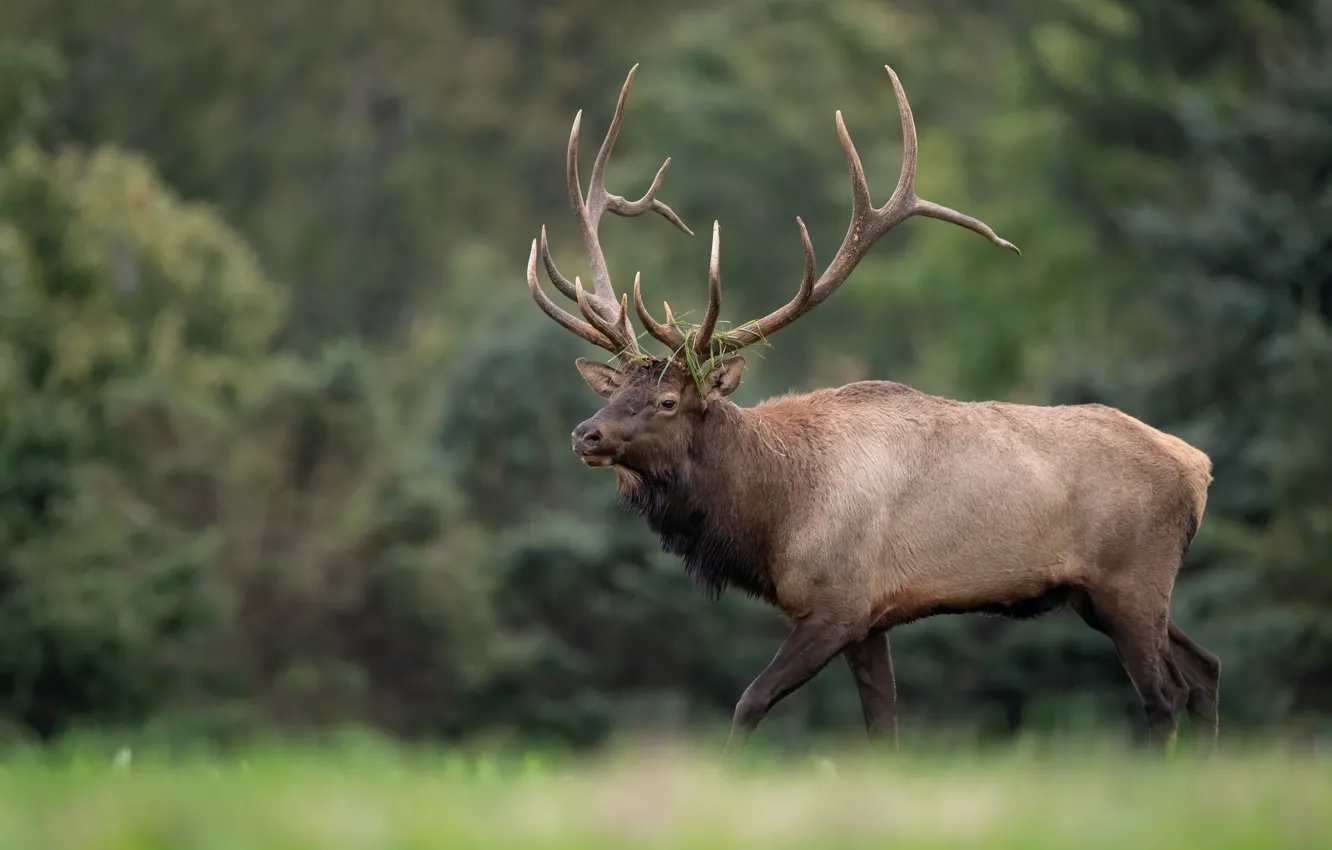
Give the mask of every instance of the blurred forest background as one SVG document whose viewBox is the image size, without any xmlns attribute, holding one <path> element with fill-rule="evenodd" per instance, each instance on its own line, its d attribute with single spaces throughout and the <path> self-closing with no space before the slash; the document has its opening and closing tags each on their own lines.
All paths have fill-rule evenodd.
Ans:
<svg viewBox="0 0 1332 850">
<path fill-rule="evenodd" d="M 901 75 L 920 126 L 920 194 L 983 218 L 1024 250 L 1019 259 L 960 229 L 917 218 L 886 238 L 837 296 L 759 353 L 737 400 L 875 376 L 962 399 L 1110 403 L 1205 448 L 1217 463 L 1208 516 L 1177 585 L 1175 618 L 1223 659 L 1222 732 L 1327 729 L 1332 692 L 1332 0 L 841 0 L 692 0 L 671 4 L 512 0 L 8 0 L 0 6 L 0 732 L 5 739 L 110 727 L 181 740 L 226 740 L 262 732 L 369 726 L 403 738 L 594 744 L 626 731 L 712 729 L 774 652 L 786 629 L 773 613 L 740 597 L 706 600 L 641 523 L 616 509 L 611 476 L 583 468 L 569 452 L 569 429 L 599 406 L 571 362 L 597 353 L 539 313 L 523 283 L 528 248 L 544 223 L 563 271 L 587 275 L 562 176 L 569 124 L 583 108 L 585 175 L 629 66 L 642 62 L 608 180 L 613 191 L 637 198 L 665 156 L 674 158 L 661 195 L 699 235 L 689 238 L 658 219 L 607 219 L 610 268 L 622 285 L 641 269 L 649 301 L 697 311 L 705 301 L 709 222 L 725 225 L 726 319 L 751 319 L 790 299 L 801 274 L 800 214 L 824 263 L 845 232 L 851 197 L 832 112 L 843 110 L 881 204 L 897 179 L 901 137 L 885 62 Z M 1032 623 L 944 616 L 893 633 L 905 740 L 934 733 L 985 737 L 1138 723 L 1137 700 L 1107 640 L 1067 613 Z M 860 726 L 854 686 L 841 664 L 775 710 L 758 738 L 783 742 Z"/>
</svg>

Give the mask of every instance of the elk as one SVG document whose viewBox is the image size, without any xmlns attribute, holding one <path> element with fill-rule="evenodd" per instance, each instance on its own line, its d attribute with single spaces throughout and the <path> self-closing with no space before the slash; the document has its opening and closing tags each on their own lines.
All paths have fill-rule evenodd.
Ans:
<svg viewBox="0 0 1332 850">
<path fill-rule="evenodd" d="M 657 322 L 643 303 L 640 277 L 633 282 L 634 311 L 648 333 L 670 352 L 662 358 L 642 351 L 630 321 L 627 294 L 616 297 L 597 231 L 604 212 L 632 218 L 653 211 L 690 236 L 692 232 L 658 196 L 668 158 L 641 199 L 632 202 L 607 191 L 604 178 L 637 66 L 630 71 L 583 195 L 578 171 L 579 111 L 566 150 L 568 191 L 590 269 L 593 291 L 559 273 L 543 229 L 529 256 L 526 275 L 531 294 L 544 312 L 573 333 L 616 356 L 619 366 L 580 357 L 576 368 L 606 405 L 572 431 L 572 449 L 586 466 L 613 468 L 622 507 L 646 520 L 666 551 L 682 557 L 687 574 L 715 593 L 733 587 L 775 606 L 792 626 L 788 638 L 739 698 L 723 756 L 740 751 L 769 710 L 842 654 L 854 675 L 869 736 L 896 742 L 895 684 L 888 633 L 894 627 L 937 614 L 978 612 L 1024 619 L 1067 607 L 1110 639 L 1145 711 L 1149 742 L 1170 747 L 1186 708 L 1215 747 L 1220 663 L 1174 624 L 1169 609 L 1174 582 L 1204 513 L 1213 468 L 1207 454 L 1118 410 L 1098 404 L 1052 406 L 950 400 L 882 379 L 776 397 L 744 409 L 730 400 L 747 364 L 740 351 L 789 325 L 833 295 L 883 234 L 914 215 L 937 219 L 974 231 L 1000 247 L 1021 253 L 982 221 L 916 196 L 917 138 L 911 108 L 896 73 L 888 66 L 903 131 L 903 162 L 896 188 L 884 206 L 873 207 L 863 168 L 839 110 L 834 117 L 851 179 L 852 208 L 849 229 L 836 255 L 820 275 L 805 224 L 797 217 L 804 254 L 803 276 L 794 299 L 760 320 L 721 332 L 720 226 L 714 222 L 708 283 L 709 301 L 700 326 L 686 326 L 665 306 L 665 322 Z M 538 256 L 554 286 L 579 307 L 581 319 L 553 303 L 537 283 Z"/>
</svg>

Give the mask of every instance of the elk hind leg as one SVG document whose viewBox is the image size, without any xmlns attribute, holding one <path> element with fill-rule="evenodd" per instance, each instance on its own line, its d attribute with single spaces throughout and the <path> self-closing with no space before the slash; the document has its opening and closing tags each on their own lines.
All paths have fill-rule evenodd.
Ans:
<svg viewBox="0 0 1332 850">
<path fill-rule="evenodd" d="M 1187 683 L 1189 690 L 1187 706 L 1190 714 L 1198 724 L 1207 741 L 1206 748 L 1211 751 L 1215 748 L 1219 729 L 1219 692 L 1220 660 L 1216 655 L 1202 647 L 1186 634 L 1171 620 L 1167 628 L 1172 652 Z"/>
<path fill-rule="evenodd" d="M 1069 603 L 1091 627 L 1108 635 L 1111 639 L 1121 662 L 1141 700 L 1147 717 L 1149 738 L 1154 746 L 1173 747 L 1179 720 L 1190 694 L 1189 682 L 1173 656 L 1168 638 L 1168 600 L 1155 600 L 1146 592 L 1083 591 L 1070 596 Z"/>
<path fill-rule="evenodd" d="M 888 632 L 878 632 L 848 646 L 843 652 L 856 682 L 867 732 L 871 739 L 889 741 L 895 750 L 899 744 L 896 705 L 895 678 Z"/>
</svg>

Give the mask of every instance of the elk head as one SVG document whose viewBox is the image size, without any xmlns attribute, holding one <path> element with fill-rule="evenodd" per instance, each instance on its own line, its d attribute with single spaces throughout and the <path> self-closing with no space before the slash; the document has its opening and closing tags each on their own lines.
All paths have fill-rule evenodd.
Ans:
<svg viewBox="0 0 1332 850">
<path fill-rule="evenodd" d="M 664 323 L 657 322 L 643 304 L 640 277 L 634 278 L 634 311 L 649 334 L 667 347 L 669 354 L 663 358 L 643 353 L 629 320 L 627 295 L 616 297 L 598 236 L 599 219 L 606 210 L 626 218 L 654 211 L 689 235 L 693 233 L 667 205 L 655 198 L 671 160 L 665 161 L 643 197 L 634 202 L 608 192 L 604 184 L 605 169 L 621 126 L 626 98 L 638 65 L 633 66 L 625 82 L 608 132 L 596 157 L 586 197 L 582 193 L 578 171 L 578 147 L 581 110 L 574 121 L 568 147 L 566 169 L 570 201 L 581 232 L 594 288 L 589 294 L 576 277 L 572 283 L 557 270 L 549 252 L 544 226 L 539 241 L 533 241 L 527 269 L 528 286 L 540 309 L 564 327 L 617 356 L 619 367 L 579 358 L 576 365 L 593 390 L 608 401 L 601 410 L 573 430 L 573 450 L 588 466 L 612 466 L 638 475 L 668 471 L 685 456 L 717 402 L 729 396 L 740 384 L 745 362 L 737 352 L 787 326 L 825 300 L 843 284 L 859 262 L 885 233 L 912 215 L 941 219 L 977 232 L 997 245 L 1021 253 L 980 220 L 915 196 L 917 138 L 910 106 L 896 74 L 886 65 L 895 93 L 903 132 L 903 166 L 894 193 L 882 207 L 874 208 L 860 160 L 838 110 L 835 121 L 851 177 L 853 205 L 850 224 L 843 243 L 824 273 L 817 275 L 815 254 L 803 221 L 797 218 L 804 251 L 804 274 L 792 301 L 763 318 L 728 331 L 716 330 L 721 305 L 720 226 L 714 222 L 709 279 L 709 301 L 701 325 L 689 328 L 677 322 L 667 304 Z M 582 320 L 557 306 L 540 289 L 537 278 L 538 254 L 555 288 L 578 305 Z"/>
</svg>

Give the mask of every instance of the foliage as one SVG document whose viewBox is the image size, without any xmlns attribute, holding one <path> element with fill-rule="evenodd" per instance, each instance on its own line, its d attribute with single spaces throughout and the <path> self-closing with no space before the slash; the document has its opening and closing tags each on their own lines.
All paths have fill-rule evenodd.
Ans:
<svg viewBox="0 0 1332 850">
<path fill-rule="evenodd" d="M 53 91 L 63 76 L 64 66 L 55 52 L 41 44 L 0 42 L 0 151 L 6 152 L 29 136 L 48 117 Z"/>
<path fill-rule="evenodd" d="M 1216 569 L 1236 583 L 1256 581 L 1245 606 L 1238 597 L 1216 599 L 1216 614 L 1256 638 L 1266 688 L 1306 711 L 1326 706 L 1332 677 L 1332 635 L 1324 625 L 1332 596 L 1325 564 L 1332 555 L 1332 497 L 1321 484 L 1332 474 L 1327 379 L 1332 373 L 1332 244 L 1327 237 L 1332 220 L 1332 6 L 1324 3 L 1308 38 L 1312 45 L 1306 53 L 1270 63 L 1266 97 L 1223 115 L 1192 109 L 1180 121 L 1200 158 L 1209 187 L 1199 212 L 1186 218 L 1156 210 L 1139 220 L 1140 238 L 1171 272 L 1163 281 L 1163 297 L 1189 320 L 1184 340 L 1170 340 L 1179 350 L 1158 377 L 1170 401 L 1153 405 L 1167 421 L 1182 421 L 1207 436 L 1215 448 L 1219 474 L 1249 484 L 1247 491 L 1222 490 L 1221 514 L 1229 523 L 1229 544 L 1215 553 Z"/>
<path fill-rule="evenodd" d="M 138 394 L 168 391 L 181 411 L 227 405 L 256 367 L 281 304 L 242 243 L 207 210 L 183 205 L 166 192 L 143 162 L 110 149 L 47 155 L 26 144 L 14 148 L 0 165 L 0 358 L 1 444 L 5 474 L 0 496 L 0 610 L 0 677 L 6 682 L 4 708 L 43 735 L 56 731 L 72 716 L 111 717 L 140 714 L 151 706 L 170 654 L 206 615 L 200 580 L 211 544 L 208 536 L 185 537 L 157 522 L 152 510 L 121 493 L 128 444 L 119 439 L 119 419 Z"/>
<path fill-rule="evenodd" d="M 370 719 L 405 733 L 440 733 L 461 723 L 459 712 L 443 710 L 486 677 L 484 659 L 503 652 L 504 640 L 489 637 L 485 583 L 465 565 L 473 548 L 465 528 L 448 524 L 453 509 L 436 461 L 386 407 L 371 359 L 351 342 L 330 345 L 306 362 L 272 352 L 284 299 L 243 242 L 208 209 L 177 200 L 142 160 L 111 148 L 50 154 L 22 143 L 0 164 L 0 278 L 3 282 L 0 450 L 6 472 L 0 494 L 0 679 L 7 683 L 0 709 L 41 736 L 56 734 L 75 721 L 133 722 L 159 716 L 197 724 L 233 701 L 254 721 Z"/>
</svg>

